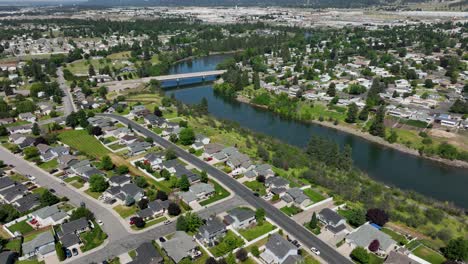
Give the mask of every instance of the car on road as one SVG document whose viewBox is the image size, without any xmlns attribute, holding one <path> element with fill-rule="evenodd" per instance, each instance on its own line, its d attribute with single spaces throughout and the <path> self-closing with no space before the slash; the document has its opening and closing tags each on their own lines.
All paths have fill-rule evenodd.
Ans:
<svg viewBox="0 0 468 264">
<path fill-rule="evenodd" d="M 320 251 L 314 247 L 311 247 L 310 249 L 314 254 L 319 255 L 320 255 Z"/>
<path fill-rule="evenodd" d="M 51 188 L 49 190 L 51 193 L 55 193 L 56 192 L 55 189 Z"/>
<path fill-rule="evenodd" d="M 298 248 L 302 247 L 301 246 L 301 244 L 296 240 L 292 240 L 294 241 L 290 242 Z"/>
<path fill-rule="evenodd" d="M 170 224 L 172 221 L 168 220 L 167 220 L 163 223 L 166 225 Z"/>
<path fill-rule="evenodd" d="M 65 253 L 67 258 L 71 258 L 72 257 L 72 253 L 69 249 L 65 249 Z"/>
<path fill-rule="evenodd" d="M 261 196 L 260 195 L 258 192 L 254 192 L 253 195 L 257 197 Z"/>
<path fill-rule="evenodd" d="M 77 256 L 78 254 L 78 250 L 75 248 L 72 249 L 73 256 Z"/>
<path fill-rule="evenodd" d="M 101 227 L 103 225 L 103 221 L 99 219 L 98 218 L 97 222 Z"/>
<path fill-rule="evenodd" d="M 166 242 L 166 239 L 163 237 L 159 237 L 159 241 L 162 242 Z"/>
</svg>

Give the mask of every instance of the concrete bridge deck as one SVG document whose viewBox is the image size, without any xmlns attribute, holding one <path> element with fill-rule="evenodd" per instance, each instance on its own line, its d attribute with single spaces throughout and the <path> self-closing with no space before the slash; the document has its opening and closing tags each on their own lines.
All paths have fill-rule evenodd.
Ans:
<svg viewBox="0 0 468 264">
<path fill-rule="evenodd" d="M 118 91 L 128 89 L 132 89 L 137 87 L 141 84 L 150 82 L 150 80 L 167 81 L 178 80 L 190 78 L 205 77 L 219 76 L 226 72 L 226 70 L 216 70 L 212 71 L 208 71 L 188 73 L 156 76 L 127 80 L 107 82 L 103 83 L 99 83 L 98 86 L 104 86 L 108 87 L 109 91 Z"/>
</svg>

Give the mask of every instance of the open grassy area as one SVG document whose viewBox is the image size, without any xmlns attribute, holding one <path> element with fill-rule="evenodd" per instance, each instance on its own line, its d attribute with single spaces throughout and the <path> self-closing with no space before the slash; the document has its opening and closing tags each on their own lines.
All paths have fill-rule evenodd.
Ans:
<svg viewBox="0 0 468 264">
<path fill-rule="evenodd" d="M 281 208 L 280 210 L 289 216 L 292 216 L 299 213 L 303 211 L 303 210 L 293 205 L 291 206 L 286 206 Z"/>
<path fill-rule="evenodd" d="M 213 185 L 215 190 L 215 194 L 211 197 L 205 200 L 200 202 L 200 205 L 204 206 L 220 200 L 225 198 L 229 196 L 230 194 L 227 190 L 223 188 L 220 184 L 215 181 L 210 181 Z"/>
<path fill-rule="evenodd" d="M 80 237 L 84 244 L 80 249 L 84 252 L 90 250 L 99 246 L 104 242 L 107 237 L 107 234 L 105 234 L 97 223 L 94 223 L 95 228 L 90 231 L 80 234 Z"/>
<path fill-rule="evenodd" d="M 388 228 L 382 228 L 381 231 L 391 236 L 392 238 L 393 239 L 401 245 L 406 245 L 408 242 L 408 240 L 402 235 Z"/>
<path fill-rule="evenodd" d="M 304 194 L 308 196 L 310 199 L 310 200 L 314 202 L 314 203 L 319 202 L 325 199 L 325 197 L 319 193 L 310 188 L 306 188 L 308 189 L 303 190 Z"/>
<path fill-rule="evenodd" d="M 260 196 L 262 196 L 266 195 L 266 188 L 263 183 L 259 182 L 256 180 L 252 181 L 244 182 L 245 187 L 246 186 L 254 192 L 256 192 L 260 194 Z"/>
<path fill-rule="evenodd" d="M 163 216 L 158 218 L 150 220 L 146 222 L 144 227 L 143 228 L 139 228 L 134 225 L 133 225 L 130 227 L 134 230 L 142 230 L 148 228 L 157 224 L 163 222 L 167 220 L 167 217 Z"/>
<path fill-rule="evenodd" d="M 95 158 L 101 158 L 106 155 L 109 154 L 109 150 L 108 150 L 94 137 L 90 135 L 84 130 L 69 130 L 59 134 L 59 139 L 65 144 L 84 153 L 84 154 L 89 155 Z"/>
<path fill-rule="evenodd" d="M 243 237 L 249 241 L 253 240 L 275 229 L 277 227 L 266 221 L 262 221 L 264 222 L 261 224 L 257 224 L 256 226 L 244 229 L 242 229 L 238 231 Z"/>
<path fill-rule="evenodd" d="M 135 214 L 137 211 L 137 210 L 136 206 L 126 207 L 128 206 L 122 205 L 118 205 L 113 208 L 121 217 L 125 219 L 126 218 L 135 215 Z"/>
<path fill-rule="evenodd" d="M 244 245 L 244 243 L 243 239 L 235 235 L 232 231 L 228 231 L 227 233 L 216 246 L 214 246 L 209 249 L 214 256 L 219 257 L 224 255 L 230 252 L 235 249 Z"/>
<path fill-rule="evenodd" d="M 34 228 L 29 225 L 26 221 L 26 220 L 19 222 L 15 224 L 14 224 L 8 228 L 12 233 L 16 232 L 17 231 L 24 235 L 34 230 Z"/>
<path fill-rule="evenodd" d="M 435 251 L 421 244 L 412 251 L 413 254 L 433 264 L 440 264 L 444 262 L 445 260 L 445 258 L 441 255 Z"/>
</svg>

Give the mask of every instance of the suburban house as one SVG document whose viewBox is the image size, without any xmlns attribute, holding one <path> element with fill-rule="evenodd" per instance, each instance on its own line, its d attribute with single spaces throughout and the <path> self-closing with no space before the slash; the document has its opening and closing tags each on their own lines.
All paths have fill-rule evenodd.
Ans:
<svg viewBox="0 0 468 264">
<path fill-rule="evenodd" d="M 23 255 L 22 259 L 27 259 L 36 256 L 40 259 L 41 258 L 56 254 L 55 247 L 55 241 L 54 237 L 51 232 L 45 232 L 36 236 L 33 240 L 26 242 L 22 244 L 22 249 Z"/>
<path fill-rule="evenodd" d="M 391 251 L 388 255 L 384 262 L 384 264 L 418 264 L 420 263 L 410 258 L 408 255 L 401 252 L 395 251 Z"/>
<path fill-rule="evenodd" d="M 10 134 L 9 137 L 9 141 L 13 143 L 18 145 L 19 144 L 23 142 L 26 138 L 26 136 L 22 134 L 17 133 L 19 134 Z"/>
<path fill-rule="evenodd" d="M 135 249 L 136 255 L 133 259 L 132 261 L 128 262 L 128 264 L 157 264 L 164 263 L 164 260 L 160 253 L 159 253 L 151 242 L 145 242 Z"/>
<path fill-rule="evenodd" d="M 227 212 L 229 214 L 224 217 L 224 222 L 232 227 L 236 229 L 241 229 L 246 228 L 256 223 L 255 213 L 253 210 L 246 208 L 235 208 Z"/>
<path fill-rule="evenodd" d="M 289 187 L 289 182 L 285 179 L 281 177 L 277 176 L 272 177 L 266 178 L 265 182 L 265 186 L 269 188 L 270 189 L 279 188 L 288 189 Z"/>
<path fill-rule="evenodd" d="M 169 200 L 164 201 L 160 200 L 155 200 L 148 203 L 148 207 L 138 212 L 137 213 L 138 216 L 146 220 L 152 218 L 162 216 L 166 211 L 169 206 Z"/>
<path fill-rule="evenodd" d="M 17 258 L 18 254 L 17 252 L 13 251 L 4 251 L 0 253 L 0 263 L 7 264 L 14 264 Z"/>
<path fill-rule="evenodd" d="M 139 155 L 143 153 L 148 149 L 152 147 L 152 144 L 148 142 L 144 141 L 136 141 L 127 145 L 130 155 L 137 156 L 135 155 Z"/>
<path fill-rule="evenodd" d="M 104 173 L 92 166 L 89 160 L 82 160 L 80 161 L 75 163 L 70 166 L 70 171 L 75 174 L 81 176 L 83 179 L 88 180 L 91 176 L 96 174 L 104 176 Z"/>
<path fill-rule="evenodd" d="M 171 173 L 174 174 L 179 180 L 183 175 L 187 176 L 188 179 L 192 184 L 200 179 L 199 175 L 189 170 L 176 159 L 172 159 L 174 160 L 167 160 L 162 162 L 161 164 L 162 168 L 167 170 Z"/>
<path fill-rule="evenodd" d="M 179 263 L 183 259 L 187 257 L 191 258 L 195 258 L 202 253 L 197 249 L 197 244 L 194 239 L 182 231 L 176 231 L 171 239 L 165 242 L 162 242 L 162 248 L 166 253 L 175 263 Z"/>
<path fill-rule="evenodd" d="M 150 164 L 153 169 L 157 170 L 161 169 L 161 165 L 164 160 L 164 153 L 160 152 L 149 152 L 151 153 L 147 153 L 144 158 L 144 163 L 146 164 Z"/>
<path fill-rule="evenodd" d="M 26 112 L 28 113 L 20 113 L 18 116 L 19 119 L 25 121 L 31 122 L 32 123 L 36 121 L 36 116 L 30 112 Z"/>
<path fill-rule="evenodd" d="M 141 200 L 144 196 L 144 190 L 132 183 L 129 183 L 122 186 L 123 187 L 117 186 L 115 186 L 107 189 L 103 194 L 105 196 L 116 199 L 123 203 L 128 198 L 126 197 L 130 197 L 132 198 L 137 202 Z"/>
<path fill-rule="evenodd" d="M 20 183 L 15 183 L 15 184 L 7 188 L 3 188 L 0 192 L 0 199 L 4 201 L 6 203 L 12 203 L 26 195 L 28 191 L 27 187 Z"/>
<path fill-rule="evenodd" d="M 382 232 L 368 223 L 366 223 L 351 233 L 346 236 L 346 242 L 350 245 L 356 247 L 360 246 L 367 249 L 370 244 L 373 240 L 378 240 L 380 245 L 379 248 L 379 252 L 384 254 L 388 254 L 392 250 L 394 249 L 397 243 L 388 235 Z"/>
<path fill-rule="evenodd" d="M 18 133 L 23 134 L 32 133 L 32 124 L 26 124 L 24 125 L 11 127 L 7 127 L 8 132 L 11 134 L 16 134 Z"/>
<path fill-rule="evenodd" d="M 194 201 L 198 201 L 206 199 L 214 194 L 215 190 L 213 186 L 209 184 L 205 183 L 200 183 L 190 186 L 189 191 L 185 192 L 179 193 L 180 198 L 186 203 L 189 204 Z"/>
<path fill-rule="evenodd" d="M 300 188 L 291 188 L 286 190 L 285 194 L 281 197 L 286 203 L 291 203 L 299 207 L 303 208 L 308 206 L 311 202 L 308 196 L 306 196 Z"/>
<path fill-rule="evenodd" d="M 218 240 L 226 235 L 227 231 L 226 227 L 223 222 L 222 222 L 216 217 L 211 217 L 206 220 L 206 221 L 204 225 L 199 228 L 199 232 L 196 237 L 200 241 L 206 244 L 211 246 L 215 244 Z"/>
<path fill-rule="evenodd" d="M 68 217 L 68 215 L 63 211 L 58 208 L 57 205 L 50 205 L 52 206 L 47 206 L 35 211 L 31 213 L 32 218 L 33 218 L 38 221 L 38 225 L 42 226 L 55 225 L 63 223 Z"/>
<path fill-rule="evenodd" d="M 222 145 L 215 143 L 210 143 L 204 146 L 204 153 L 202 154 L 203 158 L 213 158 L 213 155 L 220 152 L 224 147 Z"/>
<path fill-rule="evenodd" d="M 117 175 L 112 177 L 111 177 L 108 182 L 109 182 L 109 185 L 113 187 L 121 187 L 127 184 L 131 183 L 131 177 L 126 175 Z"/>
<path fill-rule="evenodd" d="M 40 205 L 40 195 L 38 194 L 28 194 L 13 202 L 12 204 L 19 213 L 24 213 Z"/>
<path fill-rule="evenodd" d="M 57 232 L 57 236 L 58 236 L 62 244 L 62 246 L 69 249 L 78 247 L 82 243 L 78 235 L 89 230 L 89 224 L 86 218 L 82 216 L 82 218 L 62 224 Z"/>
<path fill-rule="evenodd" d="M 46 162 L 58 157 L 62 156 L 70 154 L 69 153 L 69 149 L 63 146 L 51 147 L 47 145 L 43 144 L 39 144 L 35 147 L 37 147 L 40 153 L 40 157 L 42 161 Z"/>
<path fill-rule="evenodd" d="M 35 138 L 27 136 L 22 142 L 18 144 L 18 147 L 23 150 L 24 149 L 28 147 L 33 146 L 36 140 Z"/>
<path fill-rule="evenodd" d="M 267 243 L 266 243 L 264 252 L 261 253 L 260 257 L 264 262 L 268 264 L 297 263 L 302 259 L 298 254 L 298 248 L 284 238 L 280 235 L 275 233 L 275 234 L 271 235 Z"/>
<path fill-rule="evenodd" d="M 6 177 L 0 177 L 0 191 L 2 191 L 9 188 L 14 186 L 17 183 L 14 181 L 10 179 L 12 178 Z"/>
<path fill-rule="evenodd" d="M 63 170 L 67 169 L 68 168 L 74 164 L 79 162 L 78 158 L 72 155 L 61 155 L 63 156 L 59 156 L 58 159 L 59 168 Z"/>
<path fill-rule="evenodd" d="M 318 213 L 317 218 L 325 225 L 328 230 L 335 234 L 337 234 L 346 229 L 346 220 L 337 213 L 331 209 L 329 208 L 324 208 Z"/>
</svg>

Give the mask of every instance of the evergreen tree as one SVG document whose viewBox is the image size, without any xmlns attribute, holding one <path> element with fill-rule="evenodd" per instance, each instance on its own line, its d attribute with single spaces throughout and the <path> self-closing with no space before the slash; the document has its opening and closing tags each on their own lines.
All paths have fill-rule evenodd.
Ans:
<svg viewBox="0 0 468 264">
<path fill-rule="evenodd" d="M 336 85 L 333 81 L 332 83 L 330 83 L 328 88 L 327 91 L 327 95 L 331 97 L 335 97 L 336 95 Z"/>
<path fill-rule="evenodd" d="M 187 176 L 186 175 L 182 175 L 178 183 L 179 188 L 183 191 L 188 191 L 190 187 L 190 183 Z"/>
<path fill-rule="evenodd" d="M 37 135 L 36 136 L 40 135 L 41 130 L 40 129 L 37 123 L 34 123 L 32 129 L 32 131 L 33 135 Z"/>
<path fill-rule="evenodd" d="M 315 212 L 314 212 L 311 218 L 311 221 L 309 222 L 309 226 L 312 230 L 313 229 L 317 228 L 317 217 Z"/>
<path fill-rule="evenodd" d="M 88 74 L 91 78 L 91 76 L 95 76 L 96 74 L 94 67 L 91 63 L 88 68 Z"/>
<path fill-rule="evenodd" d="M 378 110 L 371 125 L 369 129 L 369 133 L 375 136 L 383 137 L 384 139 L 385 135 L 385 128 L 384 123 L 385 111 L 385 107 L 383 106 L 381 106 Z"/>
<path fill-rule="evenodd" d="M 253 85 L 255 86 L 253 86 L 255 90 L 261 89 L 260 88 L 260 79 L 259 74 L 258 72 L 254 72 L 253 77 Z"/>
<path fill-rule="evenodd" d="M 351 103 L 348 108 L 347 116 L 345 120 L 348 123 L 355 123 L 357 119 L 358 113 L 358 107 L 355 103 Z"/>
<path fill-rule="evenodd" d="M 361 110 L 361 112 L 359 114 L 358 118 L 360 119 L 358 120 L 367 121 L 369 113 L 369 109 L 367 105 Z"/>
</svg>

